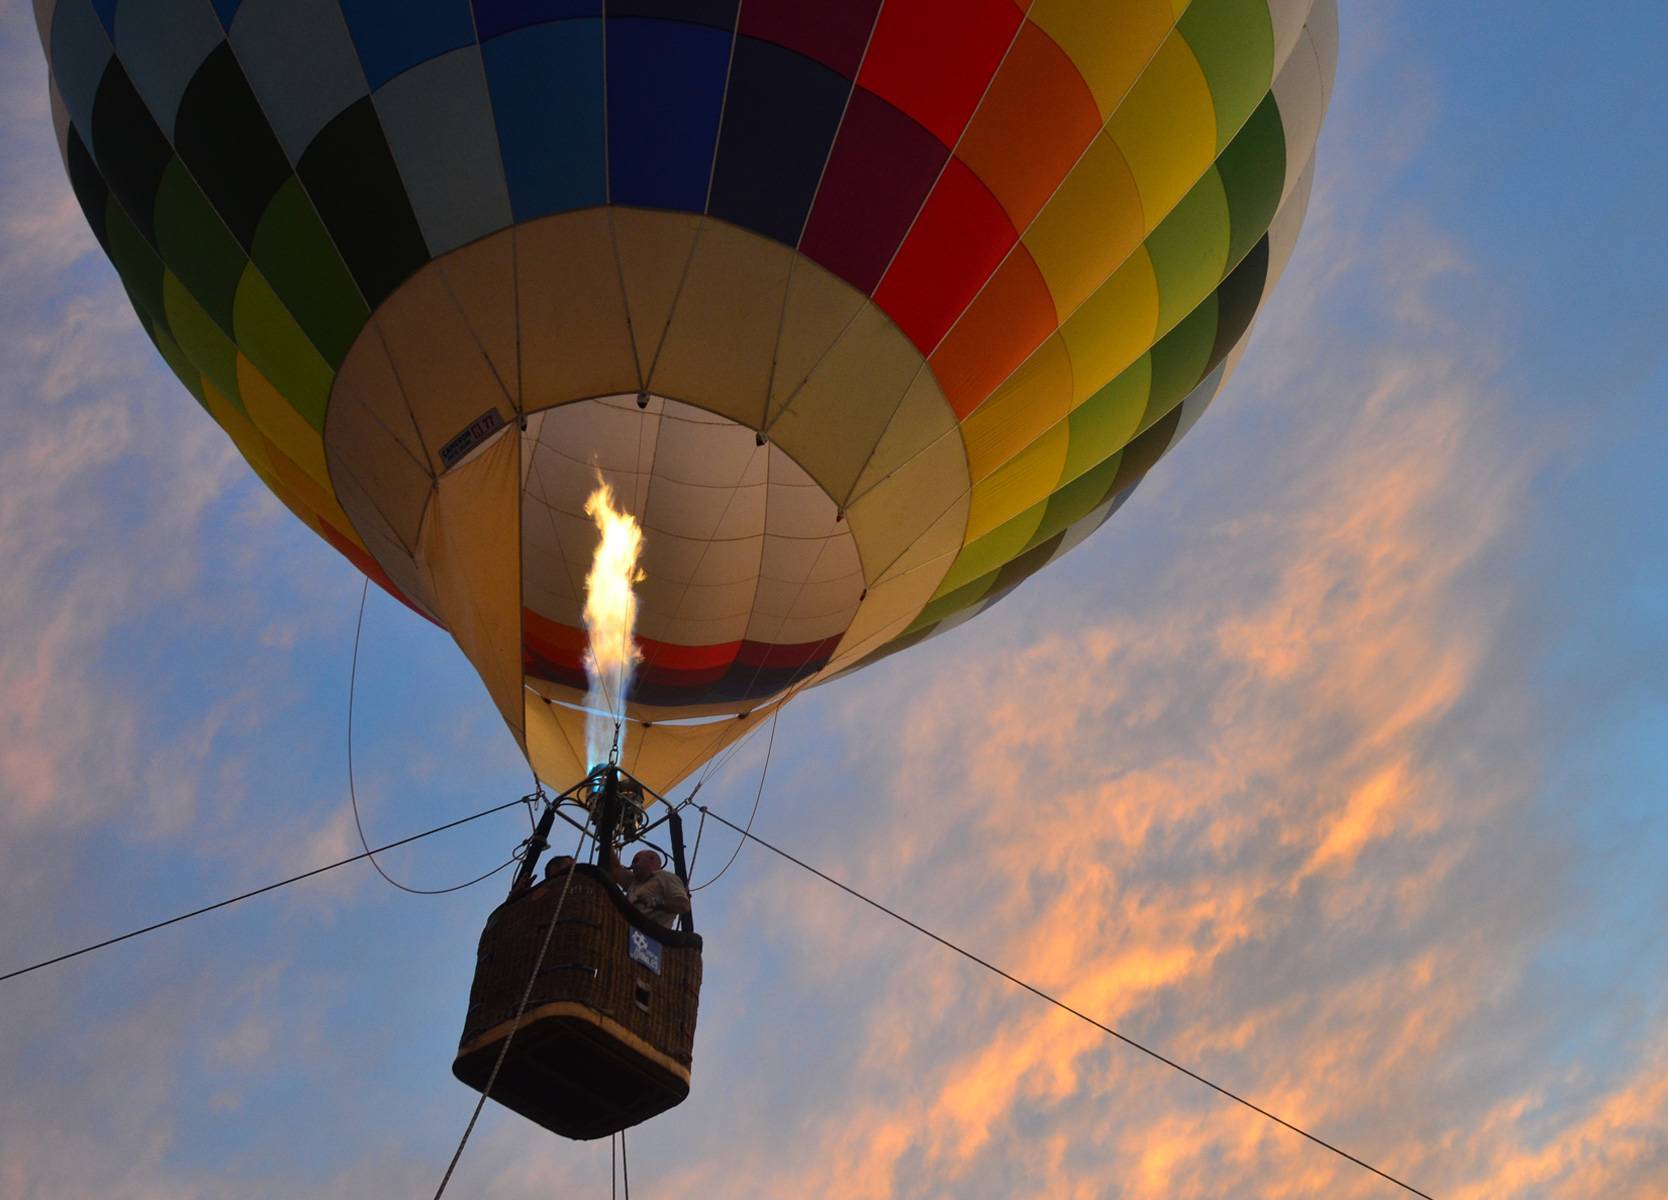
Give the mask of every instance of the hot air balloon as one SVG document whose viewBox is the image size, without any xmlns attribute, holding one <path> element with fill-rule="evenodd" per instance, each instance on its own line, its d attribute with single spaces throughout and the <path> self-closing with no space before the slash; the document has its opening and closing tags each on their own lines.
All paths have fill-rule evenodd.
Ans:
<svg viewBox="0 0 1668 1200">
<path fill-rule="evenodd" d="M 971 618 L 1101 525 L 1219 392 L 1296 239 L 1336 57 L 1336 0 L 36 0 L 60 142 L 74 192 L 159 353 L 281 501 L 379 585 L 452 633 L 540 778 L 565 782 L 588 774 L 582 582 L 597 535 L 583 508 L 599 474 L 645 529 L 637 629 L 642 650 L 618 767 L 662 792 L 766 719 L 789 697 Z"/>
</svg>

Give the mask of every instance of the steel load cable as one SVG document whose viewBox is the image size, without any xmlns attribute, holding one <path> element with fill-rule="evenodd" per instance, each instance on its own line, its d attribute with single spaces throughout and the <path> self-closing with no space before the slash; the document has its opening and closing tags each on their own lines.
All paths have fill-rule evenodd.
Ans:
<svg viewBox="0 0 1668 1200">
<path fill-rule="evenodd" d="M 524 800 L 516 799 L 352 856 L 339 860 L 152 924 L 52 957 L 22 968 L 0 975 L 1 982 L 122 942 L 324 873 L 463 825 L 522 804 Z"/>
<path fill-rule="evenodd" d="M 705 806 L 697 805 L 698 810 L 764 848 L 948 949 L 1136 1050 L 1204 1085 L 1212 1090 L 1412 1194 L 1425 1200 L 1434 1200 L 1428 1194 L 1207 1078 L 1159 1052 L 1150 1048 L 930 930 L 756 835 L 740 827 Z"/>
</svg>

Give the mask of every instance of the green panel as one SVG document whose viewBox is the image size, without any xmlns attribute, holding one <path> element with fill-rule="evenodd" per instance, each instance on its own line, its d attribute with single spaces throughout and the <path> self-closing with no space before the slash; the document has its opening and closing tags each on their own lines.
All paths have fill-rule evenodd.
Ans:
<svg viewBox="0 0 1668 1200">
<path fill-rule="evenodd" d="M 182 384 L 207 411 L 206 399 L 203 391 L 201 374 L 177 344 L 164 330 L 161 321 L 142 320 L 145 327 L 161 356 Z"/>
<path fill-rule="evenodd" d="M 1268 229 L 1276 213 L 1284 186 L 1286 165 L 1284 132 L 1277 105 L 1271 93 L 1263 100 L 1244 127 L 1216 162 L 1226 193 L 1230 214 L 1230 244 L 1227 258 L 1230 270 L 1239 263 Z"/>
<path fill-rule="evenodd" d="M 1143 432 L 1156 423 L 1187 395 L 1207 371 L 1216 336 L 1218 304 L 1214 292 L 1170 333 L 1152 348 L 1153 379 L 1146 409 L 1141 422 Z"/>
<path fill-rule="evenodd" d="M 247 269 L 236 295 L 236 335 L 239 347 L 280 394 L 316 429 L 322 433 L 328 399 L 335 371 L 320 355 L 257 269 Z"/>
<path fill-rule="evenodd" d="M 1042 522 L 1026 550 L 1031 549 L 1062 533 L 1073 524 L 1087 516 L 1103 502 L 1117 475 L 1122 454 L 1115 454 L 1055 492 L 1048 502 Z"/>
<path fill-rule="evenodd" d="M 152 247 L 119 203 L 112 197 L 108 203 L 106 227 L 108 254 L 130 297 L 139 311 L 159 322 L 165 319 L 163 296 L 163 264 Z"/>
<path fill-rule="evenodd" d="M 297 178 L 293 176 L 278 190 L 258 224 L 253 247 L 253 259 L 285 306 L 331 366 L 338 368 L 370 314 L 357 286 Z"/>
<path fill-rule="evenodd" d="M 900 637 L 910 637 L 975 604 L 987 594 L 997 581 L 997 571 L 991 571 L 981 577 L 929 602 Z"/>
<path fill-rule="evenodd" d="M 1032 506 L 964 547 L 935 593 L 935 598 L 945 596 L 978 577 L 994 571 L 1024 551 L 1046 508 L 1046 500 Z"/>
<path fill-rule="evenodd" d="M 1272 26 L 1268 15 L 1268 0 L 1194 0 L 1178 23 L 1178 28 L 1199 61 L 1210 89 L 1217 120 L 1217 150 L 1219 154 L 1266 94 L 1272 83 L 1274 46 Z"/>
<path fill-rule="evenodd" d="M 1139 430 L 1151 388 L 1153 363 L 1150 351 L 1071 413 L 1068 419 L 1068 450 L 1062 481 L 1074 480 L 1117 454 Z"/>
<path fill-rule="evenodd" d="M 247 261 L 245 253 L 177 157 L 165 168 L 158 191 L 154 222 L 159 254 L 225 334 L 232 337 L 234 298 Z"/>
<path fill-rule="evenodd" d="M 1160 334 L 1170 330 L 1216 288 L 1227 268 L 1230 228 L 1229 206 L 1221 177 L 1212 166 L 1145 242 L 1157 276 Z"/>
<path fill-rule="evenodd" d="M 163 292 L 167 320 L 176 341 L 185 355 L 231 402 L 243 407 L 236 377 L 236 347 L 172 272 L 164 275 Z"/>
</svg>

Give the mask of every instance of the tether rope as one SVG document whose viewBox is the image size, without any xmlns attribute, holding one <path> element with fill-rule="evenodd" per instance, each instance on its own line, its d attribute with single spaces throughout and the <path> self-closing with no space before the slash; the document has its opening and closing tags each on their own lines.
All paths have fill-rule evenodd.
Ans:
<svg viewBox="0 0 1668 1200">
<path fill-rule="evenodd" d="M 76 949 L 10 972 L 0 976 L 1 982 L 113 945 L 318 875 L 370 857 L 373 853 L 382 853 L 499 812 L 523 803 L 520 798 L 389 843 L 367 852 L 354 855 L 149 925 Z"/>
<path fill-rule="evenodd" d="M 1206 1086 L 1214 1091 L 1414 1195 L 1426 1200 L 1434 1200 L 1428 1194 L 1228 1089 L 1120 1032 L 941 936 L 756 835 L 738 826 L 705 806 L 696 805 L 699 810 L 757 844 L 939 944 L 1132 1048 Z"/>
<path fill-rule="evenodd" d="M 575 873 L 571 867 L 565 874 L 564 883 L 509 1030 L 500 1047 L 491 1072 L 434 1196 L 434 1200 L 440 1200 L 448 1185 L 487 1100 L 497 1080 L 511 1044 L 518 1029 L 539 975 Z M 583 845 L 585 835 L 583 831 L 572 856 L 576 862 Z"/>
</svg>

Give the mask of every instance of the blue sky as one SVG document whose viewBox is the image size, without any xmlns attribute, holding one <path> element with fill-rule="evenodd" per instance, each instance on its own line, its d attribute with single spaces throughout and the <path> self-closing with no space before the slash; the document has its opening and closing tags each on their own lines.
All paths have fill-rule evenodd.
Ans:
<svg viewBox="0 0 1668 1200">
<path fill-rule="evenodd" d="M 1658 1197 L 1668 1190 L 1668 604 L 1665 301 L 1668 120 L 1659 82 L 1668 18 L 1658 6 L 1345 4 L 1341 59 L 1304 238 L 1223 398 L 1102 533 L 975 622 L 799 700 L 782 716 L 758 829 L 923 921 L 1441 1197 Z M 273 501 L 152 352 L 76 208 L 58 163 L 30 10 L 1 9 L 0 372 L 8 435 L 0 455 L 0 970 L 351 852 L 343 722 L 360 577 Z M 692 1100 L 630 1136 L 639 1194 L 912 1197 L 1385 1196 L 1394 1190 L 1059 1016 L 751 849 L 698 900 L 707 962 Z M 404 1196 L 431 1193 L 473 1099 L 448 1073 L 479 926 L 497 885 L 425 900 L 354 868 L 8 984 L 0 1024 L 0 1197 Z M 528 776 L 482 689 L 447 637 L 372 590 L 360 662 L 356 765 L 372 836 L 391 838 L 522 793 Z M 606 1146 L 564 1143 L 492 1110 L 460 1168 L 458 1194 L 508 1197 L 605 1188 Z M 390 857 L 388 870 L 423 887 L 465 880 L 504 858 L 526 828 L 513 811 Z M 702 795 L 732 817 L 750 806 L 764 747 L 750 745 Z M 703 879 L 732 845 L 713 834 L 695 874 Z"/>
</svg>

